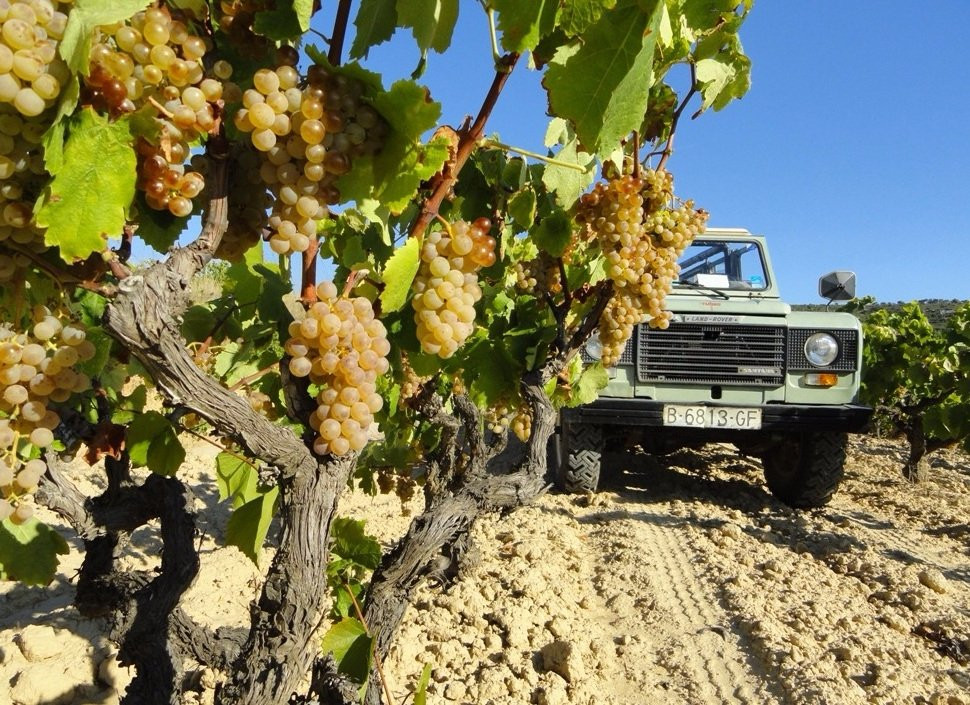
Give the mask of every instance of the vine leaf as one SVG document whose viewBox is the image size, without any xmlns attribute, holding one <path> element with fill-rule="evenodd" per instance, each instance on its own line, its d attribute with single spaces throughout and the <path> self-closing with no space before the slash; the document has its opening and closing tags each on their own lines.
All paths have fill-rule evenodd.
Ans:
<svg viewBox="0 0 970 705">
<path fill-rule="evenodd" d="M 537 247 L 545 251 L 554 257 L 561 257 L 572 238 L 573 224 L 568 214 L 562 210 L 555 210 L 549 215 L 542 219 L 532 230 L 530 234 Z"/>
<path fill-rule="evenodd" d="M 222 452 L 216 458 L 216 469 L 217 483 L 219 490 L 219 501 L 231 499 L 233 508 L 236 509 L 259 496 L 258 485 L 258 476 L 250 463 L 228 452 Z"/>
<path fill-rule="evenodd" d="M 225 541 L 227 545 L 235 546 L 254 562 L 258 565 L 261 550 L 275 512 L 279 493 L 279 487 L 273 487 L 268 491 L 243 504 L 235 510 L 230 518 L 226 528 Z"/>
<path fill-rule="evenodd" d="M 324 653 L 332 652 L 337 663 L 339 672 L 348 676 L 357 682 L 362 683 L 366 682 L 370 670 L 373 648 L 373 640 L 367 633 L 363 624 L 354 618 L 345 618 L 332 626 L 324 636 L 320 647 Z"/>
<path fill-rule="evenodd" d="M 253 29 L 259 34 L 278 41 L 284 41 L 298 37 L 307 31 L 310 25 L 310 18 L 313 12 L 313 0 L 291 0 L 290 2 L 276 3 L 275 9 L 257 12 L 254 19 Z"/>
<path fill-rule="evenodd" d="M 126 222 L 126 207 L 135 196 L 136 156 L 131 144 L 131 136 L 127 120 L 109 121 L 88 108 L 84 110 L 72 121 L 59 170 L 53 172 L 53 179 L 35 215 L 37 224 L 48 229 L 45 238 L 48 244 L 60 247 L 61 257 L 67 261 L 85 259 L 93 253 L 103 250 L 108 236 L 120 235 Z"/>
<path fill-rule="evenodd" d="M 376 539 L 365 532 L 365 522 L 344 517 L 338 517 L 333 520 L 330 530 L 332 545 L 331 549 L 334 555 L 349 561 L 370 570 L 376 569 L 381 559 L 381 545 Z"/>
<path fill-rule="evenodd" d="M 388 261 L 384 271 L 383 279 L 385 287 L 380 297 L 382 312 L 391 312 L 400 310 L 406 302 L 411 286 L 420 264 L 420 244 L 418 238 L 409 238 L 406 243 L 395 251 Z"/>
<path fill-rule="evenodd" d="M 185 451 L 178 439 L 172 424 L 163 416 L 157 412 L 149 411 L 138 416 L 129 424 L 126 444 L 132 463 L 136 467 L 148 467 L 152 472 L 165 476 L 173 476 L 185 460 Z"/>
<path fill-rule="evenodd" d="M 128 19 L 151 4 L 151 0 L 76 0 L 68 16 L 68 21 L 59 47 L 60 55 L 75 73 L 87 74 L 92 40 L 98 26 L 111 24 Z"/>
<path fill-rule="evenodd" d="M 433 139 L 429 144 L 421 144 L 420 136 L 436 125 L 441 113 L 441 105 L 431 99 L 427 88 L 409 80 L 399 80 L 387 91 L 376 90 L 372 100 L 373 107 L 389 122 L 391 130 L 380 153 L 375 156 L 356 160 L 353 169 L 338 181 L 337 186 L 345 200 L 376 199 L 394 214 L 402 213 L 422 182 L 438 172 L 450 154 L 446 138 Z M 348 67 L 344 69 L 353 76 L 374 86 L 375 76 L 356 67 Z"/>
<path fill-rule="evenodd" d="M 362 0 L 360 7 L 354 21 L 356 32 L 349 54 L 352 59 L 367 58 L 370 48 L 389 40 L 393 35 L 397 26 L 397 0 Z"/>
<path fill-rule="evenodd" d="M 458 0 L 397 0 L 396 8 L 398 25 L 410 28 L 423 55 L 430 49 L 443 54 L 450 45 L 459 10 Z"/>
<path fill-rule="evenodd" d="M 492 5 L 498 13 L 498 27 L 502 34 L 501 45 L 506 51 L 519 53 L 533 49 L 537 46 L 541 38 L 552 32 L 555 28 L 560 4 L 559 0 L 533 0 L 527 3 L 520 0 L 493 0 Z"/>
<path fill-rule="evenodd" d="M 18 526 L 6 518 L 0 524 L 0 580 L 15 580 L 31 585 L 48 585 L 53 578 L 58 564 L 57 555 L 68 554 L 68 544 L 59 534 L 34 518 L 30 518 Z"/>
<path fill-rule="evenodd" d="M 547 91 L 553 112 L 570 120 L 575 128 L 580 141 L 589 152 L 603 154 L 611 152 L 624 136 L 639 126 L 647 107 L 649 88 L 653 81 L 653 57 L 657 34 L 660 0 L 652 0 L 652 12 L 644 12 L 634 0 L 622 0 L 614 10 L 606 13 L 583 34 L 582 41 L 576 40 L 558 49 L 547 69 L 543 83 Z"/>
<path fill-rule="evenodd" d="M 578 140 L 567 121 L 556 117 L 550 122 L 545 138 L 545 145 L 550 148 L 561 144 L 560 150 L 555 155 L 557 162 L 572 163 L 587 170 L 584 172 L 551 163 L 546 165 L 542 175 L 542 184 L 555 195 L 556 201 L 565 209 L 573 205 L 595 179 L 595 171 L 592 167 L 595 159 L 592 155 L 580 150 Z"/>
<path fill-rule="evenodd" d="M 563 3 L 559 16 L 559 26 L 570 37 L 580 36 L 601 17 L 604 12 L 613 8 L 617 0 L 568 0 Z"/>
<path fill-rule="evenodd" d="M 600 392 L 609 382 L 609 376 L 605 367 L 600 363 L 594 363 L 585 368 L 577 381 L 572 387 L 572 393 L 565 406 L 574 407 L 589 403 L 595 400 Z"/>
</svg>

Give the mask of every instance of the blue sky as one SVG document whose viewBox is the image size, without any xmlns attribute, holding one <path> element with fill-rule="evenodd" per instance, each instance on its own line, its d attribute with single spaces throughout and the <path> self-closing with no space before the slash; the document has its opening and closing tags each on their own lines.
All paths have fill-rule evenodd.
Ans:
<svg viewBox="0 0 970 705">
<path fill-rule="evenodd" d="M 743 227 L 768 237 L 783 296 L 792 303 L 817 303 L 817 277 L 833 269 L 852 269 L 858 274 L 858 295 L 871 294 L 881 301 L 939 298 L 970 299 L 970 175 L 970 65 L 965 52 L 965 34 L 970 24 L 970 1 L 940 0 L 915 5 L 901 0 L 795 3 L 778 0 L 758 0 L 740 35 L 752 63 L 752 89 L 745 98 L 718 113 L 710 112 L 681 125 L 669 167 L 675 175 L 677 193 L 711 212 L 712 226 Z M 443 121 L 454 125 L 476 112 L 491 79 L 487 27 L 478 2 L 463 1 L 452 54 L 432 56 L 423 80 L 444 108 Z M 509 143 L 539 152 L 548 119 L 538 74 L 518 66 L 487 127 Z M 384 75 L 386 83 L 410 73 L 419 55 L 405 29 L 390 42 L 373 49 L 366 65 Z M 319 27 L 328 34 L 327 18 L 321 16 Z"/>
</svg>

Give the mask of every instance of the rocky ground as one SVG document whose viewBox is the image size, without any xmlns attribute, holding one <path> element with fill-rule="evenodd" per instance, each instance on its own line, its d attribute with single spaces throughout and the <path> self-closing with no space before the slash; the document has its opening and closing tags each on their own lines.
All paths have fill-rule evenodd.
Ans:
<svg viewBox="0 0 970 705">
<path fill-rule="evenodd" d="M 533 506 L 506 517 L 485 520 L 474 531 L 479 553 L 465 580 L 445 593 L 429 587 L 416 596 L 397 646 L 384 666 L 396 704 L 405 703 L 426 663 L 433 667 L 428 703 L 575 705 L 694 704 L 970 705 L 970 457 L 950 451 L 934 459 L 931 480 L 915 487 L 898 474 L 904 448 L 897 442 L 858 437 L 852 441 L 846 481 L 825 509 L 795 513 L 772 498 L 762 486 L 760 464 L 720 445 L 679 452 L 659 462 L 647 456 L 627 455 L 595 496 L 546 495 Z M 54 583 L 46 588 L 0 587 L 0 704 L 33 705 L 63 703 L 115 703 L 131 675 L 117 663 L 99 622 L 81 619 L 71 606 L 71 581 L 81 558 L 75 553 L 66 558 Z M 188 610 L 216 626 L 242 623 L 259 584 L 259 570 L 237 551 L 218 546 L 228 510 L 216 504 L 211 480 L 200 481 L 200 503 L 208 506 L 202 525 L 202 572 L 189 597 Z M 343 513 L 367 517 L 369 530 L 388 544 L 403 533 L 409 520 L 396 498 L 372 499 L 356 493 L 343 502 Z M 188 703 L 210 703 L 217 673 L 197 671 Z M 152 566 L 154 538 L 147 530 L 129 559 L 134 565 Z M 201 478 L 211 466 L 211 450 L 193 449 Z"/>
</svg>

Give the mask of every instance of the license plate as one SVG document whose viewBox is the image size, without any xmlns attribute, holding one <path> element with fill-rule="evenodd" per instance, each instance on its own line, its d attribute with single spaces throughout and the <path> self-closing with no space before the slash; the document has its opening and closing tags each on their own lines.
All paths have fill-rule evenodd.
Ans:
<svg viewBox="0 0 970 705">
<path fill-rule="evenodd" d="M 663 425 L 668 426 L 703 428 L 750 429 L 760 429 L 762 420 L 761 409 L 755 408 L 699 406 L 665 404 L 663 408 Z"/>
</svg>

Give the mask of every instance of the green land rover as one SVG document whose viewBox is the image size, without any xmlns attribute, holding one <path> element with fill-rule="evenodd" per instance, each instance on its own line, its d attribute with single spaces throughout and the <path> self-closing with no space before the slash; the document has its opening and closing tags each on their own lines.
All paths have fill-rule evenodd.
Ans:
<svg viewBox="0 0 970 705">
<path fill-rule="evenodd" d="M 781 300 L 764 238 L 740 229 L 710 229 L 691 244 L 679 259 L 680 273 L 666 304 L 674 315 L 667 330 L 638 325 L 597 401 L 574 409 L 564 409 L 550 449 L 559 484 L 568 491 L 593 492 L 598 486 L 604 449 L 628 448 L 638 445 L 649 453 L 662 454 L 682 447 L 710 442 L 727 442 L 763 462 L 766 484 L 773 495 L 795 508 L 823 506 L 835 492 L 843 475 L 847 433 L 863 430 L 871 415 L 871 409 L 856 402 L 861 378 L 862 332 L 856 316 L 838 311 L 795 311 Z M 855 278 L 851 272 L 834 272 L 820 279 L 820 295 L 832 301 L 854 297 Z M 585 360 L 599 359 L 599 343 L 595 335 L 583 352 Z"/>
</svg>

